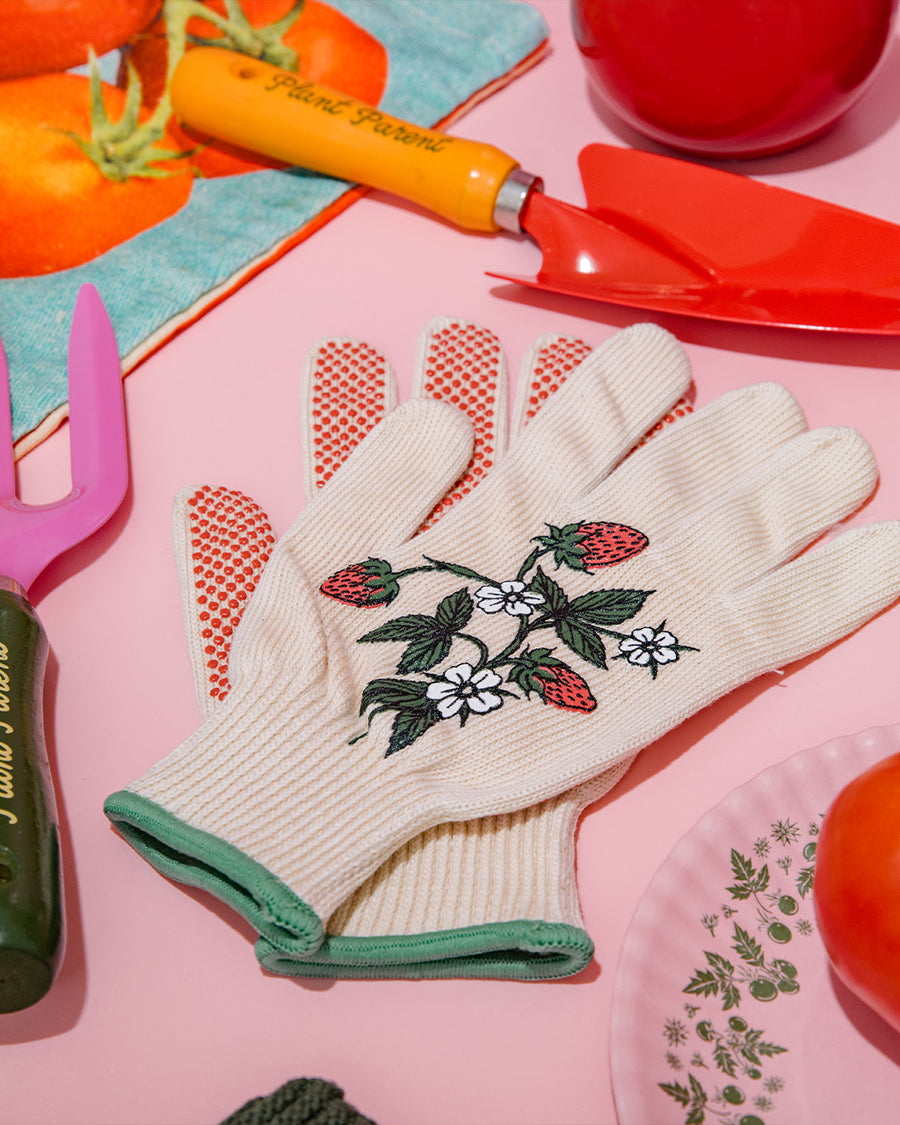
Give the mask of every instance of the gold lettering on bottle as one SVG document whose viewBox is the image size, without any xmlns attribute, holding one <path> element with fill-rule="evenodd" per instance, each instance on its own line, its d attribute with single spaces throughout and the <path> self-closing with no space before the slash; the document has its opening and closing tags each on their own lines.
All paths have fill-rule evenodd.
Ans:
<svg viewBox="0 0 900 1125">
<path fill-rule="evenodd" d="M 0 799 L 14 800 L 13 748 L 6 742 L 0 740 Z M 0 642 L 0 687 L 4 693 L 0 695 L 0 710 L 9 712 L 9 699 L 6 693 L 9 689 L 9 651 L 5 643 Z M 14 726 L 0 719 L 0 730 L 8 736 L 14 734 Z M 0 815 L 5 816 L 11 824 L 17 824 L 18 818 L 14 813 L 0 808 Z"/>
<path fill-rule="evenodd" d="M 9 676 L 9 666 L 8 662 L 9 654 L 7 646 L 2 642 L 0 642 L 0 712 L 9 712 L 10 706 L 8 693 L 10 685 Z M 12 729 L 7 733 L 12 733 Z"/>
</svg>

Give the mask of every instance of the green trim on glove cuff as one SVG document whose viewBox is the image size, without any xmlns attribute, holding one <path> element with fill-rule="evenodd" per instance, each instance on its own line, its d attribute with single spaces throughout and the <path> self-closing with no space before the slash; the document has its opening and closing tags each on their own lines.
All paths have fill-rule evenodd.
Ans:
<svg viewBox="0 0 900 1125">
<path fill-rule="evenodd" d="M 207 891 L 233 908 L 274 948 L 294 956 L 308 954 L 319 947 L 324 937 L 322 922 L 311 908 L 286 885 L 264 867 L 232 845 L 204 831 L 194 828 L 155 803 L 128 790 L 121 790 L 109 796 L 104 803 L 104 812 L 127 842 L 160 873 L 175 881 Z"/>
<path fill-rule="evenodd" d="M 521 920 L 411 935 L 387 935 L 376 937 L 350 937 L 327 934 L 324 943 L 310 959 L 287 956 L 261 937 L 255 947 L 257 958 L 265 970 L 284 976 L 348 979 L 444 979 L 451 978 L 504 979 L 528 981 L 549 980 L 572 976 L 587 966 L 595 948 L 586 931 L 568 924 Z"/>
</svg>

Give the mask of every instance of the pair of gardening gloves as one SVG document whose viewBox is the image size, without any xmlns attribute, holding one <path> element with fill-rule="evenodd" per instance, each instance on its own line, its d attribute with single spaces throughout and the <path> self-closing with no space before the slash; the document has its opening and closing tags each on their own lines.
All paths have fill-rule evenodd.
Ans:
<svg viewBox="0 0 900 1125">
<path fill-rule="evenodd" d="M 635 325 L 596 348 L 556 335 L 535 341 L 520 375 L 508 452 L 505 360 L 494 335 L 465 321 L 438 319 L 419 339 L 414 399 L 397 408 L 390 366 L 373 347 L 347 340 L 321 341 L 307 359 L 303 382 L 308 505 L 278 543 L 259 507 L 238 492 L 204 487 L 178 495 L 174 523 L 188 634 L 204 722 L 185 743 L 104 804 L 125 840 L 167 877 L 204 889 L 236 909 L 257 931 L 256 957 L 272 973 L 309 977 L 484 977 L 546 979 L 578 973 L 593 955 L 575 890 L 574 837 L 578 815 L 619 781 L 638 751 L 734 687 L 825 647 L 861 625 L 900 596 L 900 522 L 825 533 L 860 506 L 875 486 L 877 469 L 864 439 L 848 428 L 808 429 L 798 404 L 784 388 L 767 382 L 732 392 L 693 413 L 685 402 L 691 371 L 678 341 L 655 325 Z"/>
</svg>

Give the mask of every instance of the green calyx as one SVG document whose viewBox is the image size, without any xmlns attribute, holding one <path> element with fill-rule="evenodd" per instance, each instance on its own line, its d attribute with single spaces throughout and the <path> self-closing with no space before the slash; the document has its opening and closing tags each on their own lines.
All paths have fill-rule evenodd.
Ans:
<svg viewBox="0 0 900 1125">
<path fill-rule="evenodd" d="M 244 13 L 239 0 L 225 0 L 226 17 L 210 10 L 197 0 L 166 0 L 165 13 L 167 22 L 177 19 L 183 27 L 191 17 L 201 18 L 214 25 L 222 31 L 222 36 L 214 39 L 190 36 L 192 43 L 226 48 L 294 72 L 298 70 L 298 57 L 294 50 L 282 42 L 282 37 L 292 27 L 303 11 L 305 0 L 297 0 L 280 20 L 261 28 L 253 27 Z"/>
<path fill-rule="evenodd" d="M 583 543 L 583 523 L 578 522 L 559 527 L 547 524 L 547 534 L 533 537 L 533 541 L 539 544 L 539 554 L 552 553 L 556 567 L 565 566 L 574 570 L 584 571 L 586 568 L 583 561 L 585 550 Z"/>
<path fill-rule="evenodd" d="M 61 131 L 75 142 L 106 178 L 115 182 L 123 182 L 133 177 L 164 178 L 181 170 L 159 167 L 156 162 L 175 160 L 189 154 L 154 147 L 164 134 L 164 125 L 170 111 L 167 104 L 163 113 L 156 111 L 144 124 L 139 121 L 141 102 L 141 82 L 134 68 L 129 63 L 125 105 L 121 116 L 115 121 L 110 119 L 103 97 L 103 85 L 96 57 L 91 49 L 89 58 L 90 76 L 90 138 L 86 139 L 70 131 Z"/>
<path fill-rule="evenodd" d="M 543 698 L 544 685 L 557 677 L 554 668 L 566 667 L 562 661 L 552 655 L 552 649 L 544 647 L 531 649 L 527 647 L 514 657 L 510 664 L 508 680 L 518 686 L 527 695 L 534 691 Z"/>
</svg>

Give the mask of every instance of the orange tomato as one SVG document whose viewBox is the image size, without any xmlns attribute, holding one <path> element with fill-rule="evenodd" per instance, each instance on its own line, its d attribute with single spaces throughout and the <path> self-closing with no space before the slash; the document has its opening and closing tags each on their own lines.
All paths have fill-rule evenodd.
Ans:
<svg viewBox="0 0 900 1125">
<path fill-rule="evenodd" d="M 88 139 L 91 127 L 90 79 L 70 74 L 49 74 L 0 83 L 0 231 L 0 277 L 15 277 L 45 274 L 77 266 L 94 258 L 175 213 L 187 202 L 194 177 L 187 161 L 160 161 L 156 166 L 172 173 L 157 179 L 136 174 L 118 182 L 109 178 L 66 132 Z M 103 83 L 104 102 L 111 117 L 118 118 L 124 106 L 125 92 Z M 172 139 L 165 136 L 159 144 L 172 150 Z"/>
<path fill-rule="evenodd" d="M 120 46 L 147 26 L 159 12 L 163 0 L 4 0 L 0 9 L 0 80 L 4 80 L 65 70 L 88 61 L 88 46 L 92 47 L 98 56 Z"/>
<path fill-rule="evenodd" d="M 282 36 L 281 43 L 297 53 L 299 77 L 330 87 L 370 104 L 378 104 L 387 82 L 388 60 L 384 46 L 368 32 L 335 8 L 318 0 L 306 0 L 298 18 Z M 197 149 L 191 162 L 203 175 L 212 177 L 255 171 L 265 168 L 284 168 L 285 164 L 217 141 L 181 125 L 173 119 L 168 126 L 180 150 Z M 129 48 L 128 56 L 141 78 L 144 105 L 155 106 L 163 95 L 168 62 L 168 46 L 165 21 L 160 18 L 146 33 L 135 38 Z M 293 0 L 242 0 L 241 8 L 249 24 L 256 29 L 266 28 L 286 16 L 293 5 Z M 186 24 L 188 34 L 212 41 L 223 39 L 223 29 L 208 21 L 192 16 Z M 207 0 L 206 6 L 223 17 L 226 11 L 224 0 Z"/>
</svg>

